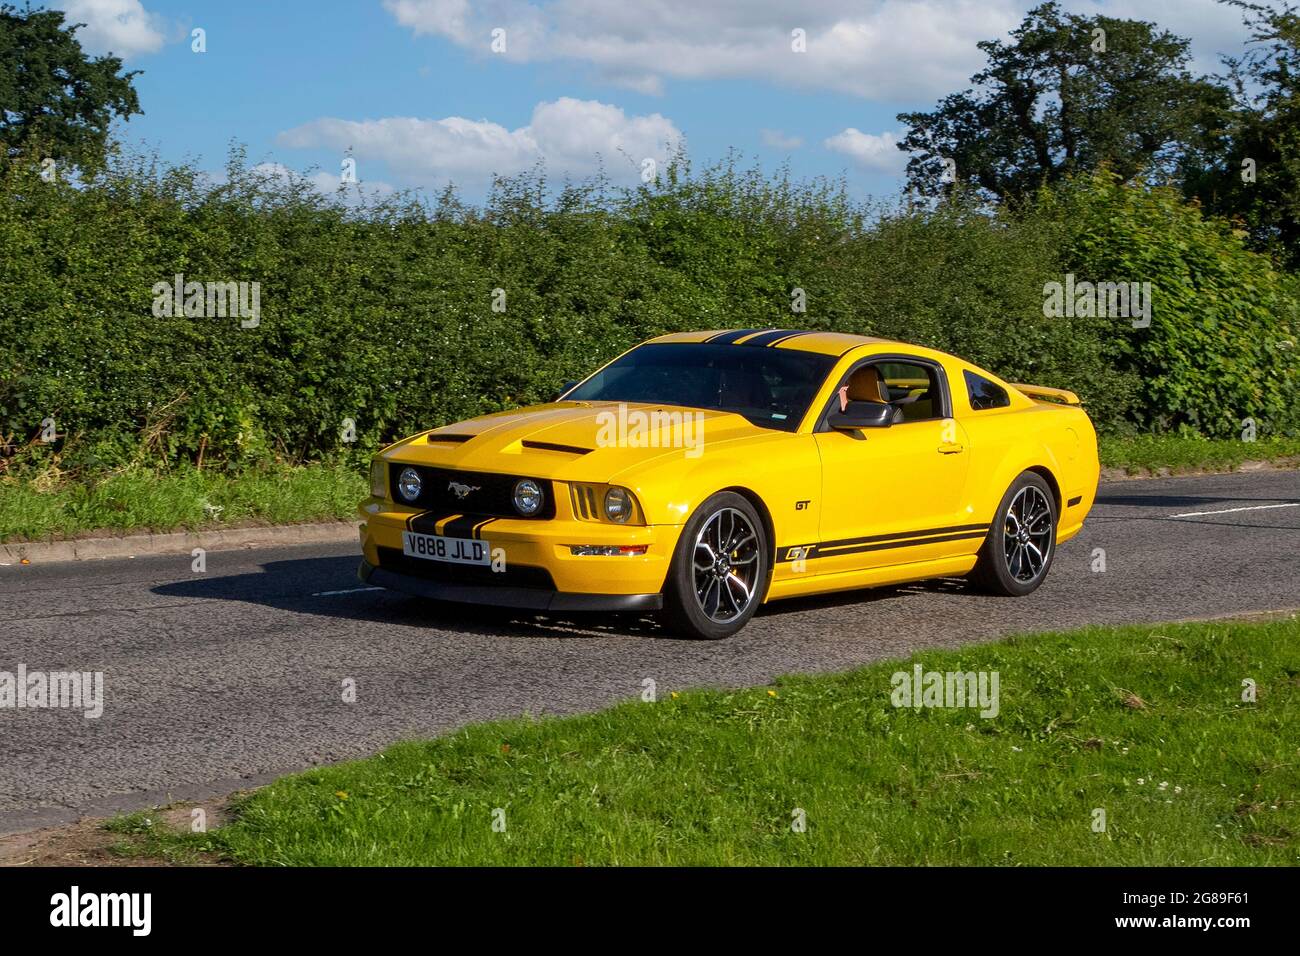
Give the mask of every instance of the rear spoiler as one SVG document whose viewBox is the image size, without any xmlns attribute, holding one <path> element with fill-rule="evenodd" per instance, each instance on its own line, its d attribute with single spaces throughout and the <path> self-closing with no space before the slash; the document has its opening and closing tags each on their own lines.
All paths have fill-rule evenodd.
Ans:
<svg viewBox="0 0 1300 956">
<path fill-rule="evenodd" d="M 1067 405 L 1081 405 L 1080 400 L 1076 394 L 1070 391 L 1035 385 L 1012 383 L 1012 387 L 1034 400 L 1063 403 Z"/>
</svg>

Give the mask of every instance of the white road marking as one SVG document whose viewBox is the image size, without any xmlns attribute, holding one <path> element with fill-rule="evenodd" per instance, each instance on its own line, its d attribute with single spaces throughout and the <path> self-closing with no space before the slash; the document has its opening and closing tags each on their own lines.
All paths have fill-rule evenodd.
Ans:
<svg viewBox="0 0 1300 956">
<path fill-rule="evenodd" d="M 379 587 L 360 587 L 343 590 L 337 590 L 313 593 L 312 596 L 331 596 L 349 594 L 370 591 L 385 590 Z"/>
<path fill-rule="evenodd" d="M 1188 517 L 1217 515 L 1258 510 L 1295 507 L 1300 506 L 1300 502 L 1287 503 L 1245 507 L 1222 510 L 1174 514 L 1166 517 L 1173 518 L 1184 518 Z"/>
</svg>

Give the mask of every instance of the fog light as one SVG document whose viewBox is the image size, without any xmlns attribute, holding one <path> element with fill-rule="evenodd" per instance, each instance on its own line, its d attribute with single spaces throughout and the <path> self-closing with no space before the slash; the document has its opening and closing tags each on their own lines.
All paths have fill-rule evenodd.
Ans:
<svg viewBox="0 0 1300 956">
<path fill-rule="evenodd" d="M 587 545 L 573 545 L 569 547 L 574 556 L 633 556 L 644 555 L 649 547 L 644 545 L 632 546 Z"/>
</svg>

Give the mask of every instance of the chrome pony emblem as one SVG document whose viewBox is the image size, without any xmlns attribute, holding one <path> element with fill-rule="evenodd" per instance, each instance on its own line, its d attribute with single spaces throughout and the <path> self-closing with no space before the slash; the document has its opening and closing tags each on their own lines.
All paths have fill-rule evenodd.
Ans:
<svg viewBox="0 0 1300 956">
<path fill-rule="evenodd" d="M 448 485 L 448 489 L 454 491 L 458 499 L 465 499 L 472 491 L 481 490 L 481 486 L 471 486 L 459 483 L 451 480 Z"/>
</svg>

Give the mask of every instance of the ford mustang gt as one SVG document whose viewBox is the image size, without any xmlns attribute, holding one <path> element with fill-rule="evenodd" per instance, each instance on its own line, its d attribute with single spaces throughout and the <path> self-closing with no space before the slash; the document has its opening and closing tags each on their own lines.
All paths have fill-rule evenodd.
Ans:
<svg viewBox="0 0 1300 956">
<path fill-rule="evenodd" d="M 1077 534 L 1095 499 L 1099 470 L 1095 431 L 1072 392 L 1009 382 L 952 355 L 899 342 L 831 332 L 748 329 L 666 334 L 630 349 L 547 404 L 491 414 L 407 437 L 372 459 L 370 496 L 361 504 L 364 582 L 436 599 L 545 611 L 654 611 L 687 637 L 720 638 L 736 633 L 766 601 L 939 577 L 966 576 L 981 589 L 1003 595 L 1027 595 L 1045 580 L 1058 545 Z"/>
</svg>

